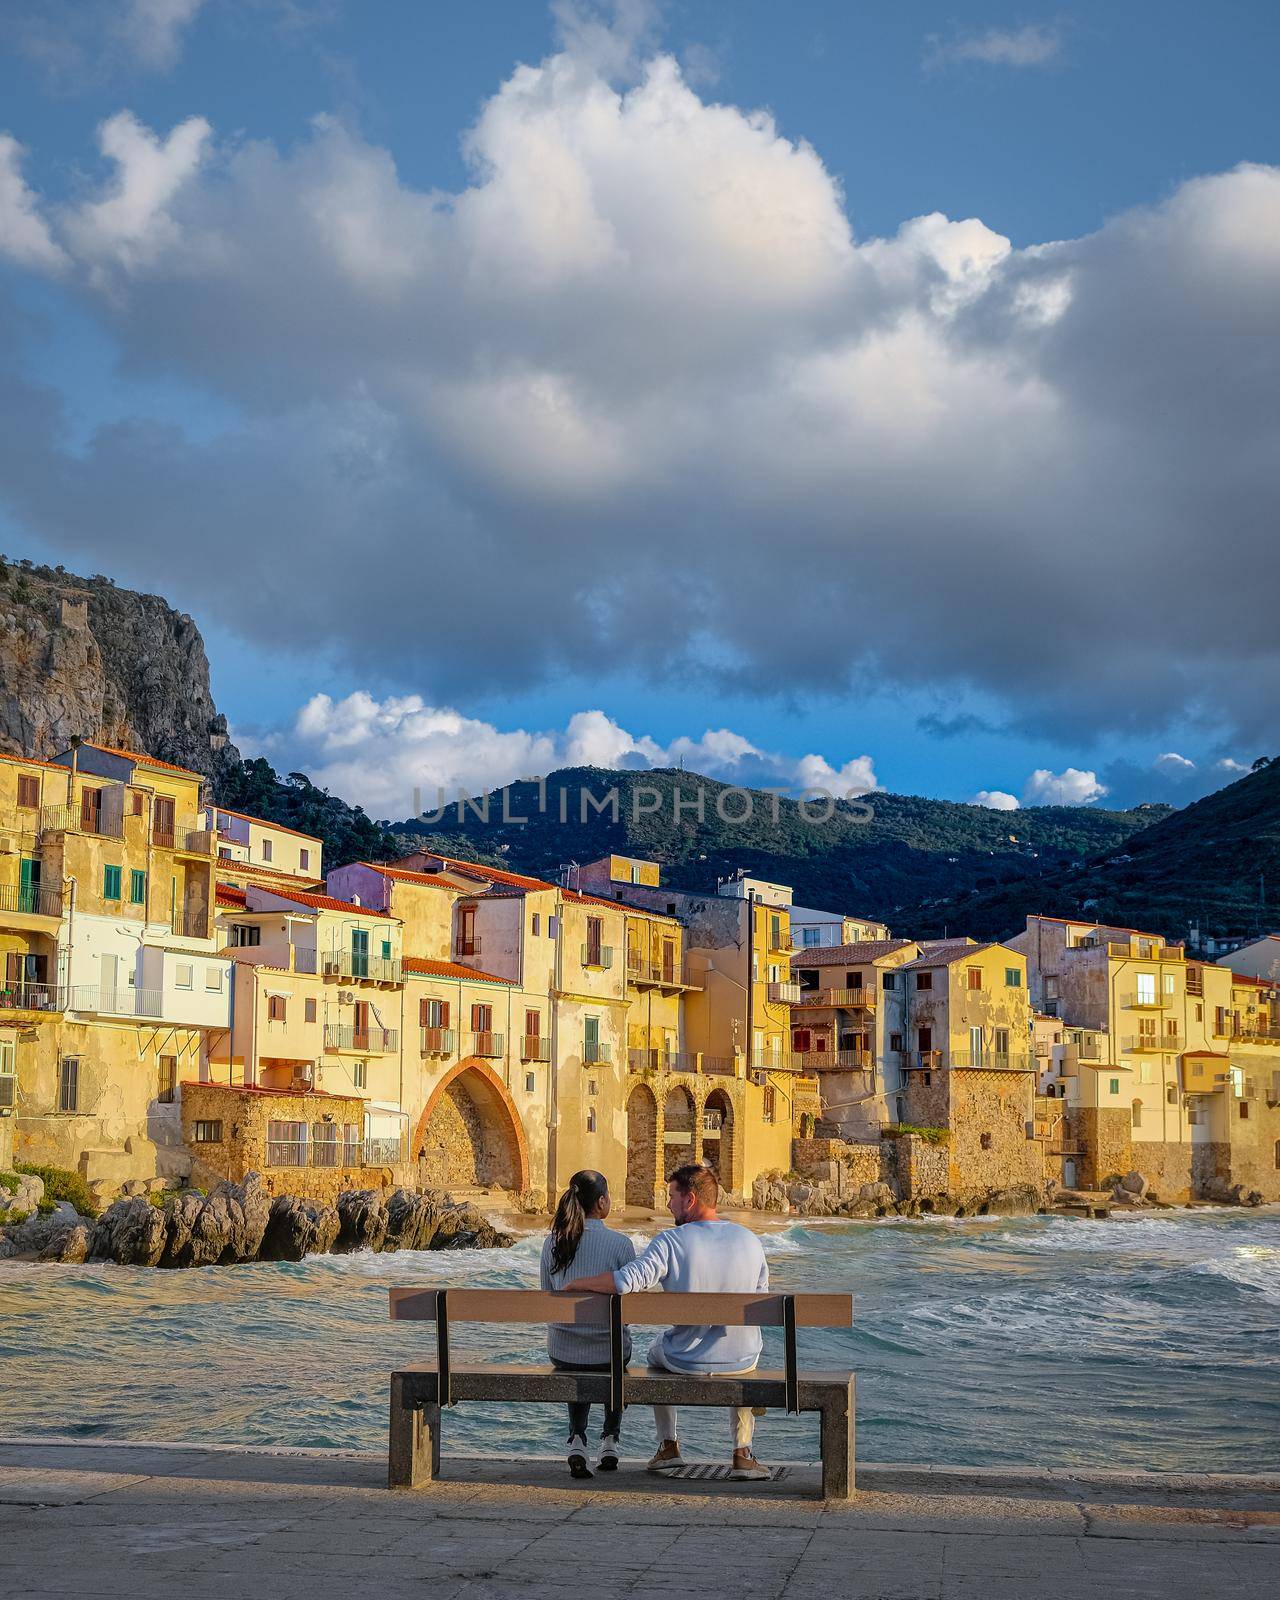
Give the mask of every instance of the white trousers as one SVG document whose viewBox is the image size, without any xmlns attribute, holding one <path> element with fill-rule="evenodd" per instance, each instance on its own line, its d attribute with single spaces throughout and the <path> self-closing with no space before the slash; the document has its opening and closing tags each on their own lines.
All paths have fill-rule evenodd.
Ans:
<svg viewBox="0 0 1280 1600">
<path fill-rule="evenodd" d="M 730 1414 L 734 1450 L 749 1449 L 753 1439 L 755 1420 L 752 1407 L 731 1407 Z M 668 1440 L 678 1440 L 677 1407 L 655 1405 L 653 1409 L 657 1442 L 659 1447 Z M 661 1338 L 651 1345 L 648 1359 L 651 1367 L 668 1372 L 677 1372 L 662 1359 Z M 677 1373 L 681 1376 L 696 1376 L 688 1373 Z"/>
</svg>

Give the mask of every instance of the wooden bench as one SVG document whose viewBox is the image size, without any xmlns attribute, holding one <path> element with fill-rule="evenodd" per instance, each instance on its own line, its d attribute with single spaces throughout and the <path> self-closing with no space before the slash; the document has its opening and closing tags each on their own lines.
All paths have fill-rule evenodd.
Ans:
<svg viewBox="0 0 1280 1600">
<path fill-rule="evenodd" d="M 720 1294 L 641 1292 L 625 1296 L 627 1323 L 645 1325 L 780 1326 L 784 1335 L 784 1369 L 737 1375 L 675 1375 L 650 1369 L 623 1371 L 623 1296 L 561 1291 L 391 1288 L 390 1319 L 435 1323 L 436 1362 L 394 1372 L 391 1380 L 388 1484 L 392 1489 L 427 1486 L 439 1475 L 441 1409 L 462 1402 L 500 1401 L 544 1404 L 580 1401 L 611 1404 L 729 1407 L 748 1406 L 820 1414 L 823 1498 L 849 1499 L 854 1487 L 854 1378 L 851 1372 L 814 1372 L 801 1376 L 797 1368 L 796 1331 L 799 1327 L 847 1327 L 852 1325 L 852 1300 L 849 1294 Z M 449 1326 L 461 1322 L 500 1324 L 558 1324 L 609 1328 L 611 1353 L 609 1372 L 563 1372 L 547 1366 L 460 1365 L 450 1358 Z"/>
</svg>

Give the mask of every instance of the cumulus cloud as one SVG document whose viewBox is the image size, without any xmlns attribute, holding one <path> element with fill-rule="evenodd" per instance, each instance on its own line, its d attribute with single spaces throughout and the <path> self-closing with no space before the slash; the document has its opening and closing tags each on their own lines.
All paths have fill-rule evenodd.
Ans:
<svg viewBox="0 0 1280 1600">
<path fill-rule="evenodd" d="M 54 240 L 36 199 L 24 181 L 21 169 L 23 149 L 12 136 L 0 132 L 0 254 L 19 265 L 57 271 L 67 262 L 64 253 Z"/>
<path fill-rule="evenodd" d="M 1127 759 L 1118 759 L 1107 766 L 1103 777 L 1117 805 L 1130 806 L 1146 802 L 1183 806 L 1203 797 L 1247 774 L 1252 764 L 1227 755 L 1198 762 L 1175 751 L 1163 751 L 1148 763 Z"/>
<path fill-rule="evenodd" d="M 876 683 L 978 693 L 1011 729 L 1062 739 L 1164 728 L 1184 713 L 1260 739 L 1279 730 L 1275 439 L 1280 417 L 1280 169 L 1251 165 L 1185 182 L 1158 204 L 1117 215 L 1093 236 L 1019 249 L 977 218 L 916 217 L 888 239 L 855 239 L 843 190 L 810 145 L 781 136 L 769 114 L 703 100 L 675 63 L 624 26 L 616 60 L 591 28 L 564 24 L 564 47 L 540 64 L 518 66 L 480 112 L 465 141 L 471 181 L 453 195 L 414 189 L 388 150 L 323 117 L 291 146 L 212 133 L 197 117 L 155 130 L 124 114 L 108 125 L 113 175 L 100 191 L 49 217 L 65 284 L 113 334 L 129 369 L 169 375 L 236 408 L 239 425 L 193 438 L 164 414 L 112 423 L 72 453 L 58 396 L 0 367 L 0 496 L 12 517 L 46 545 L 170 594 L 267 649 L 329 649 L 450 698 L 615 671 L 750 693 L 837 694 Z M 1177 616 L 1177 641 L 1149 620 Z"/>
<path fill-rule="evenodd" d="M 955 63 L 975 63 L 1016 68 L 1044 66 L 1060 58 L 1063 42 L 1060 27 L 1034 23 L 1011 29 L 992 28 L 978 32 L 961 33 L 949 38 L 931 34 L 926 41 L 925 66 L 934 69 Z"/>
<path fill-rule="evenodd" d="M 797 794 L 819 791 L 839 796 L 864 793 L 878 787 L 872 760 L 864 754 L 837 767 L 814 753 L 798 759 L 762 749 L 728 729 L 708 730 L 697 739 L 682 735 L 665 746 L 646 735 L 634 736 L 600 710 L 577 711 L 560 730 L 503 729 L 445 706 L 432 706 L 417 695 L 380 699 L 362 690 L 340 699 L 318 693 L 302 707 L 290 727 L 256 734 L 237 729 L 235 737 L 246 752 L 267 754 L 279 767 L 307 770 L 315 781 L 381 817 L 398 820 L 411 815 L 415 788 L 425 809 L 434 808 L 439 788 L 451 802 L 460 791 L 469 795 L 568 766 L 638 769 L 678 766 L 741 786 L 779 788 Z"/>
<path fill-rule="evenodd" d="M 969 803 L 975 805 L 998 810 L 1009 811 L 1019 809 L 1019 802 L 1016 796 L 1005 791 L 995 790 L 979 790 Z"/>
<path fill-rule="evenodd" d="M 1068 767 L 1058 774 L 1044 768 L 1036 769 L 1028 779 L 1023 792 L 1023 803 L 1027 805 L 1077 806 L 1088 804 L 1107 795 L 1108 789 L 1093 771 Z"/>
</svg>

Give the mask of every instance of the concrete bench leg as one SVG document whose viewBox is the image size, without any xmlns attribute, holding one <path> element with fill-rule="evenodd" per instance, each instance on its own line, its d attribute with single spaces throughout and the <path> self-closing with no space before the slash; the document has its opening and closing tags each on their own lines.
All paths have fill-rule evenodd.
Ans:
<svg viewBox="0 0 1280 1600">
<path fill-rule="evenodd" d="M 435 1404 L 416 1408 L 405 1405 L 402 1381 L 393 1377 L 390 1397 L 388 1487 L 392 1489 L 421 1487 L 430 1484 L 439 1474 L 440 1407 Z"/>
<path fill-rule="evenodd" d="M 853 1496 L 855 1485 L 855 1424 L 854 1379 L 850 1376 L 847 1396 L 823 1406 L 821 1413 L 821 1450 L 823 1499 L 846 1500 Z"/>
</svg>

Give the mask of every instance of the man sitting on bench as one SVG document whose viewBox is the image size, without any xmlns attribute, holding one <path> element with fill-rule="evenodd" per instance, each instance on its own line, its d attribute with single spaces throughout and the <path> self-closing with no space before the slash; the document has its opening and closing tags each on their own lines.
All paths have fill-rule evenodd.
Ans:
<svg viewBox="0 0 1280 1600">
<path fill-rule="evenodd" d="M 569 1290 L 623 1293 L 661 1288 L 669 1292 L 748 1292 L 768 1290 L 768 1265 L 758 1238 L 748 1228 L 718 1218 L 719 1182 L 711 1167 L 696 1163 L 680 1167 L 668 1181 L 669 1206 L 677 1227 L 661 1231 L 638 1258 L 613 1272 L 604 1272 L 566 1284 Z M 677 1374 L 728 1375 L 753 1371 L 759 1360 L 763 1341 L 758 1327 L 676 1326 L 657 1336 L 649 1351 L 650 1366 Z M 767 1479 L 770 1473 L 752 1455 L 754 1416 L 750 1406 L 732 1408 L 734 1442 L 731 1479 Z M 676 1407 L 654 1406 L 658 1449 L 647 1466 L 657 1474 L 684 1465 L 679 1449 Z"/>
</svg>

